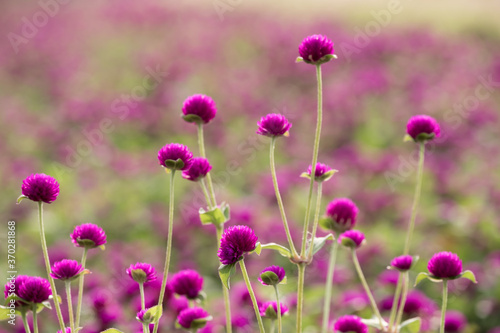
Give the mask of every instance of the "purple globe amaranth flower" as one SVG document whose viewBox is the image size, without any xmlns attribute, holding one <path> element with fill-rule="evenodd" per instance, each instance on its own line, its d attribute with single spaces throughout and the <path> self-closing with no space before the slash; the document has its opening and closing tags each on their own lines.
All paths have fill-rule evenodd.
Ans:
<svg viewBox="0 0 500 333">
<path fill-rule="evenodd" d="M 27 277 L 22 283 L 19 287 L 19 292 L 18 296 L 24 300 L 31 303 L 42 303 L 48 300 L 52 293 L 49 281 L 40 277 Z"/>
<path fill-rule="evenodd" d="M 202 308 L 198 307 L 194 307 L 192 308 L 188 308 L 180 312 L 177 318 L 179 325 L 187 329 L 197 329 L 202 328 L 212 319 L 208 312 Z"/>
<path fill-rule="evenodd" d="M 168 169 L 175 170 L 185 170 L 189 169 L 193 155 L 187 146 L 180 144 L 176 143 L 172 143 L 164 146 L 158 151 L 158 160 L 160 165 Z"/>
<path fill-rule="evenodd" d="M 326 212 L 326 218 L 321 219 L 321 226 L 326 229 L 333 230 L 339 233 L 342 233 L 353 228 L 356 224 L 356 220 L 358 212 L 359 211 L 357 207 L 354 202 L 347 198 L 337 198 L 332 201 L 327 205 Z"/>
<path fill-rule="evenodd" d="M 457 333 L 462 332 L 467 324 L 467 320 L 465 316 L 465 315 L 458 311 L 451 310 L 446 312 L 445 317 L 445 325 L 444 329 L 446 333 Z"/>
<path fill-rule="evenodd" d="M 407 134 L 416 142 L 424 142 L 432 139 L 436 137 L 440 137 L 440 127 L 437 121 L 433 118 L 429 116 L 425 115 L 418 115 L 410 118 L 407 124 Z"/>
<path fill-rule="evenodd" d="M 195 95 L 188 97 L 184 102 L 182 110 L 184 116 L 183 118 L 188 122 L 193 122 L 199 124 L 207 124 L 216 116 L 217 110 L 215 103 L 211 97 L 201 94 L 195 94 Z"/>
<path fill-rule="evenodd" d="M 15 295 L 19 297 L 19 288 L 29 277 L 30 276 L 22 275 L 17 275 L 14 280 L 9 280 L 9 281 L 5 286 L 4 290 L 4 294 L 6 299 L 11 295 Z M 21 301 L 16 301 L 15 303 L 15 307 L 19 309 L 23 306 L 26 306 L 27 304 Z"/>
<path fill-rule="evenodd" d="M 242 259 L 245 252 L 249 252 L 255 249 L 258 238 L 252 229 L 247 226 L 241 225 L 228 227 L 222 236 L 218 253 L 221 263 L 225 265 L 233 264 Z"/>
<path fill-rule="evenodd" d="M 302 42 L 299 47 L 299 52 L 300 56 L 305 63 L 317 65 L 330 61 L 334 57 L 333 52 L 333 42 L 325 36 L 321 35 L 312 35 L 305 38 Z"/>
<path fill-rule="evenodd" d="M 258 134 L 270 137 L 288 136 L 288 132 L 292 125 L 285 116 L 278 114 L 269 114 L 261 118 L 261 119 L 257 124 L 259 128 L 256 132 Z"/>
<path fill-rule="evenodd" d="M 33 201 L 38 202 L 44 202 L 49 204 L 55 201 L 59 193 L 59 184 L 56 179 L 48 175 L 44 174 L 32 174 L 25 179 L 24 179 L 21 187 L 22 191 L 22 196 L 18 199 L 18 203 L 22 198 L 23 196 Z"/>
<path fill-rule="evenodd" d="M 51 270 L 53 271 L 49 274 L 55 279 L 66 280 L 72 280 L 80 275 L 84 270 L 83 266 L 75 260 L 65 259 L 61 261 L 55 262 Z"/>
<path fill-rule="evenodd" d="M 63 333 L 71 333 L 71 329 L 72 328 L 68 327 L 66 329 L 65 327 L 65 332 Z M 62 331 L 60 330 L 58 330 L 57 333 L 62 333 Z"/>
<path fill-rule="evenodd" d="M 153 281 L 157 280 L 155 268 L 151 265 L 147 263 L 138 262 L 138 263 L 130 265 L 126 272 L 133 280 L 141 284 L 146 284 Z"/>
<path fill-rule="evenodd" d="M 275 301 L 270 301 L 262 304 L 259 308 L 260 316 L 272 319 L 277 319 L 277 315 L 278 311 L 277 306 L 277 302 Z M 280 311 L 282 316 L 287 313 L 288 313 L 288 308 L 284 303 L 280 302 Z"/>
<path fill-rule="evenodd" d="M 183 270 L 173 275 L 170 284 L 171 287 L 176 294 L 185 296 L 189 299 L 196 299 L 203 288 L 203 278 L 197 271 L 190 269 L 186 269 L 188 270 Z"/>
<path fill-rule="evenodd" d="M 315 171 L 315 175 L 314 180 L 318 182 L 321 182 L 329 180 L 337 170 L 334 170 L 329 166 L 325 164 L 321 163 L 317 163 L 316 166 Z M 301 175 L 303 176 L 310 179 L 312 171 L 312 165 L 310 165 L 306 173 Z"/>
<path fill-rule="evenodd" d="M 391 262 L 391 267 L 403 272 L 408 270 L 412 267 L 413 257 L 409 255 L 403 255 L 401 256 L 395 257 Z"/>
<path fill-rule="evenodd" d="M 363 233 L 357 230 L 348 230 L 339 236 L 339 238 L 338 242 L 343 245 L 347 247 L 349 247 L 355 249 L 359 248 L 365 241 L 365 237 Z"/>
<path fill-rule="evenodd" d="M 206 177 L 207 174 L 211 171 L 212 167 L 206 158 L 196 157 L 191 160 L 191 164 L 189 169 L 182 171 L 182 177 L 188 180 L 193 181 L 198 181 L 202 178 Z"/>
<path fill-rule="evenodd" d="M 285 271 L 283 267 L 273 265 L 268 267 L 263 270 L 258 278 L 259 281 L 264 285 L 276 285 L 282 282 L 285 277 Z"/>
<path fill-rule="evenodd" d="M 432 275 L 436 278 L 441 279 L 453 279 L 458 277 L 462 272 L 462 262 L 456 253 L 448 252 L 440 252 L 433 255 L 433 257 L 429 260 L 427 268 Z"/>
<path fill-rule="evenodd" d="M 364 333 L 368 333 L 368 327 L 363 323 L 359 317 L 352 315 L 347 315 L 338 318 L 334 325 L 334 332 L 349 332 Z"/>
<path fill-rule="evenodd" d="M 92 248 L 99 247 L 103 248 L 107 240 L 106 235 L 103 229 L 96 225 L 91 223 L 88 223 L 76 226 L 74 230 L 70 236 L 75 246 L 80 247 Z"/>
</svg>

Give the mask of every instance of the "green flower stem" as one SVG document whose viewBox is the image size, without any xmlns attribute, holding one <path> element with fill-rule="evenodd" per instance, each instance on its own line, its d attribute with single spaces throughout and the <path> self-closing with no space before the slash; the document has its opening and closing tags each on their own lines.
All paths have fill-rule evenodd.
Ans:
<svg viewBox="0 0 500 333">
<path fill-rule="evenodd" d="M 409 275 L 408 271 L 402 274 L 403 281 L 402 282 L 402 294 L 401 301 L 397 314 L 395 325 L 396 329 L 398 328 L 401 323 L 405 305 L 409 288 Z"/>
<path fill-rule="evenodd" d="M 198 140 L 200 153 L 201 157 L 206 158 L 205 146 L 204 143 L 203 124 L 198 124 Z M 213 207 L 217 206 L 217 204 L 215 194 L 211 177 L 210 172 L 206 175 L 207 182 L 208 184 L 208 188 L 212 202 Z"/>
<path fill-rule="evenodd" d="M 412 208 L 410 221 L 408 229 L 407 234 L 404 251 L 404 255 L 407 255 L 409 253 L 411 241 L 414 229 L 415 222 L 419 200 L 421 195 L 422 182 L 423 176 L 423 171 L 425 152 L 425 143 L 421 141 L 419 149 L 419 159 L 414 197 Z"/>
<path fill-rule="evenodd" d="M 215 208 L 208 193 L 208 192 L 205 180 L 203 177 L 200 181 L 200 185 L 201 185 L 204 196 L 208 206 L 211 211 L 214 207 Z"/>
<path fill-rule="evenodd" d="M 278 287 L 277 285 L 274 285 L 275 292 L 277 304 L 277 315 L 278 329 L 278 333 L 282 333 L 282 324 L 281 307 L 279 294 Z M 274 319 L 273 321 L 271 333 L 274 331 Z"/>
<path fill-rule="evenodd" d="M 401 295 L 401 291 L 403 282 L 403 274 L 401 271 L 399 274 L 398 282 L 396 288 L 392 306 L 390 316 L 388 330 L 388 332 L 392 332 L 392 328 L 394 324 L 394 322 L 396 318 L 396 314 L 398 309 L 399 299 Z"/>
<path fill-rule="evenodd" d="M 81 310 L 82 304 L 84 284 L 84 278 L 85 274 L 81 274 L 79 277 L 79 284 L 78 297 L 76 314 L 75 327 L 78 328 L 80 323 Z M 82 267 L 85 269 L 87 255 L 88 251 L 88 247 L 84 247 L 81 263 Z"/>
<path fill-rule="evenodd" d="M 353 247 L 352 252 L 352 256 L 355 267 L 355 268 L 363 286 L 367 295 L 368 296 L 374 313 L 378 319 L 381 327 L 384 327 L 383 320 L 373 296 L 368 285 L 360 266 L 356 253 L 356 251 Z"/>
<path fill-rule="evenodd" d="M 25 328 L 26 333 L 31 333 L 30 327 L 27 321 L 27 315 L 26 311 L 22 311 L 21 315 L 23 324 L 24 326 L 24 330 Z"/>
<path fill-rule="evenodd" d="M 226 332 L 228 333 L 232 333 L 231 312 L 229 293 L 229 291 L 222 283 L 224 301 L 226 318 Z M 217 238 L 217 243 L 219 247 L 223 231 L 224 230 L 222 225 L 218 225 L 220 226 L 216 226 Z"/>
<path fill-rule="evenodd" d="M 331 247 L 330 252 L 329 263 L 326 282 L 325 283 L 325 296 L 323 308 L 322 333 L 327 333 L 328 329 L 330 310 L 331 303 L 332 289 L 335 265 L 336 261 L 338 247 L 339 245 L 337 241 L 335 240 Z"/>
<path fill-rule="evenodd" d="M 71 293 L 71 282 L 69 281 L 65 281 L 65 285 L 67 301 L 68 311 L 68 316 L 69 316 L 71 332 L 75 332 L 75 326 L 73 309 Z"/>
<path fill-rule="evenodd" d="M 38 333 L 38 326 L 37 309 L 37 303 L 33 304 L 32 312 L 33 314 L 33 325 L 34 333 Z M 62 331 L 65 332 L 65 330 Z"/>
<path fill-rule="evenodd" d="M 43 216 L 43 202 L 39 200 L 38 204 L 39 226 L 41 241 L 42 250 L 49 282 L 51 287 L 53 298 L 54 303 L 59 324 L 63 333 L 65 330 L 64 321 L 63 319 L 59 302 L 59 299 L 55 285 L 54 280 L 50 274 L 51 272 L 50 262 L 47 247 L 44 227 Z M 36 314 L 34 312 L 34 319 L 36 318 Z"/>
<path fill-rule="evenodd" d="M 309 247 L 308 260 L 312 260 L 313 255 L 314 241 L 316 235 L 319 219 L 321 205 L 322 191 L 322 182 L 318 182 L 317 192 L 316 205 L 314 219 L 312 233 L 311 242 Z"/>
<path fill-rule="evenodd" d="M 445 323 L 445 317 L 447 305 L 448 291 L 448 280 L 444 279 L 443 282 L 443 292 L 442 307 L 441 316 L 440 333 L 444 333 Z"/>
<path fill-rule="evenodd" d="M 160 292 L 158 305 L 158 309 L 162 308 L 163 304 L 169 268 L 171 256 L 172 240 L 173 227 L 174 207 L 174 182 L 175 170 L 170 170 L 170 187 L 169 210 L 169 218 L 168 233 L 166 250 L 166 254 L 164 270 L 163 278 Z M 155 323 L 153 332 L 157 333 L 159 326 L 159 320 Z"/>
<path fill-rule="evenodd" d="M 314 178 L 318 156 L 322 122 L 322 86 L 321 65 L 316 65 L 317 86 L 318 90 L 317 116 L 317 120 L 315 138 L 313 151 L 313 155 L 311 169 L 311 177 L 306 208 L 304 225 L 302 242 L 301 257 L 304 257 L 305 254 L 307 237 L 309 225 L 311 207 L 313 191 Z"/>
<path fill-rule="evenodd" d="M 297 263 L 298 269 L 298 280 L 297 301 L 297 313 L 296 332 L 298 333 L 302 333 L 302 323 L 303 301 L 304 290 L 305 268 L 305 263 L 299 263 L 298 265 Z"/>
<path fill-rule="evenodd" d="M 141 310 L 145 310 L 145 298 L 144 289 L 144 285 L 143 283 L 139 283 L 140 296 L 141 300 Z M 144 323 L 142 324 L 143 328 L 143 333 L 149 333 L 148 326 L 149 325 Z"/>
<path fill-rule="evenodd" d="M 270 165 L 275 193 L 277 200 L 283 224 L 288 241 L 291 252 L 293 257 L 297 257 L 297 252 L 295 248 L 291 234 L 289 228 L 285 211 L 279 189 L 276 172 L 275 163 L 275 147 L 276 137 L 272 137 L 271 141 L 270 150 Z"/>
<path fill-rule="evenodd" d="M 243 277 L 250 295 L 259 327 L 260 333 L 265 333 L 265 331 L 259 309 L 257 303 L 255 295 L 253 291 L 246 267 L 243 259 L 239 261 L 240 267 L 242 271 Z"/>
<path fill-rule="evenodd" d="M 274 333 L 275 331 L 276 322 L 275 320 L 271 320 L 270 327 L 270 333 Z"/>
</svg>

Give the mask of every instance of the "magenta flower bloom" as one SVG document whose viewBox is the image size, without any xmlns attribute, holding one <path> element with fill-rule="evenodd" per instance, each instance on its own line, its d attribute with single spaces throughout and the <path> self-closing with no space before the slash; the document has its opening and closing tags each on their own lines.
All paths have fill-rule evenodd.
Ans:
<svg viewBox="0 0 500 333">
<path fill-rule="evenodd" d="M 13 292 L 16 296 L 20 297 L 19 294 L 19 289 L 22 284 L 29 278 L 29 276 L 23 275 L 19 275 L 13 280 L 12 280 L 6 284 L 4 289 L 4 293 L 6 300 Z M 27 304 L 21 301 L 16 301 L 15 303 L 15 307 L 17 308 L 21 308 L 21 307 L 26 305 Z"/>
<path fill-rule="evenodd" d="M 189 299 L 196 299 L 203 288 L 203 278 L 197 271 L 190 269 L 186 269 L 188 270 L 183 270 L 173 275 L 170 284 L 171 287 L 176 294 L 185 296 Z"/>
<path fill-rule="evenodd" d="M 245 252 L 249 252 L 255 249 L 258 238 L 252 229 L 247 226 L 241 225 L 228 227 L 222 236 L 218 253 L 221 263 L 226 265 L 233 264 L 242 259 Z"/>
<path fill-rule="evenodd" d="M 412 137 L 415 142 L 424 142 L 428 140 L 431 140 L 435 137 L 440 137 L 440 127 L 437 121 L 433 118 L 429 116 L 425 115 L 418 115 L 410 118 L 407 124 L 407 134 Z"/>
<path fill-rule="evenodd" d="M 214 118 L 217 112 L 216 106 L 214 102 L 211 97 L 204 95 L 200 94 L 196 94 L 187 98 L 184 102 L 183 106 L 182 111 L 184 115 L 184 120 L 191 122 L 207 124 Z"/>
<path fill-rule="evenodd" d="M 456 253 L 448 252 L 440 252 L 433 255 L 433 257 L 429 260 L 427 268 L 432 275 L 436 278 L 441 279 L 450 279 L 457 278 L 462 272 L 462 262 Z"/>
<path fill-rule="evenodd" d="M 147 263 L 142 263 L 138 262 L 138 263 L 130 265 L 126 272 L 133 280 L 141 284 L 141 283 L 146 284 L 153 281 L 157 280 L 155 268 L 151 265 Z"/>
<path fill-rule="evenodd" d="M 185 170 L 189 169 L 193 155 L 187 146 L 180 144 L 175 143 L 171 143 L 164 146 L 158 152 L 158 160 L 160 165 L 169 169 L 174 170 Z"/>
<path fill-rule="evenodd" d="M 189 168 L 189 169 L 183 171 L 182 173 L 182 177 L 188 180 L 193 181 L 198 181 L 202 178 L 206 177 L 206 176 L 210 171 L 212 168 L 207 159 L 200 157 L 196 157 L 191 160 L 191 164 Z"/>
<path fill-rule="evenodd" d="M 356 220 L 358 212 L 358 209 L 354 202 L 347 198 L 337 198 L 332 201 L 327 205 L 326 212 L 327 219 L 322 221 L 322 226 L 328 229 L 341 233 L 351 229 L 356 225 Z"/>
<path fill-rule="evenodd" d="M 44 174 L 33 174 L 24 179 L 21 187 L 22 191 L 22 195 L 33 201 L 38 202 L 42 201 L 49 204 L 56 200 L 59 193 L 59 184 L 56 179 L 48 175 Z"/>
<path fill-rule="evenodd" d="M 329 180 L 332 176 L 333 174 L 336 170 L 333 170 L 333 172 L 331 167 L 325 164 L 321 163 L 317 163 L 316 165 L 315 172 L 315 176 L 314 180 L 318 182 L 321 182 Z M 312 165 L 310 165 L 306 173 L 309 179 L 311 175 L 312 171 Z"/>
<path fill-rule="evenodd" d="M 368 327 L 363 323 L 359 317 L 352 315 L 348 315 L 340 317 L 339 317 L 335 323 L 334 328 L 334 332 L 349 332 L 364 333 L 368 333 Z"/>
<path fill-rule="evenodd" d="M 66 329 L 65 327 L 65 332 L 63 333 L 71 333 L 71 329 L 72 328 L 68 327 Z M 62 333 L 62 331 L 60 330 L 58 330 L 57 333 Z"/>
<path fill-rule="evenodd" d="M 309 64 L 321 64 L 327 62 L 332 58 L 326 56 L 333 55 L 333 42 L 325 36 L 321 35 L 312 35 L 305 38 L 302 42 L 299 47 L 299 54 L 303 61 Z"/>
<path fill-rule="evenodd" d="M 401 256 L 395 257 L 391 262 L 391 266 L 396 269 L 400 271 L 406 271 L 410 269 L 412 265 L 413 257 L 409 255 L 403 255 Z"/>
<path fill-rule="evenodd" d="M 27 277 L 22 283 L 19 287 L 19 292 L 18 296 L 24 300 L 31 303 L 42 303 L 48 300 L 52 293 L 49 281 L 40 277 Z"/>
<path fill-rule="evenodd" d="M 75 227 L 74 231 L 70 236 L 75 246 L 80 247 L 93 248 L 98 247 L 102 247 L 107 242 L 106 235 L 103 229 L 96 225 L 91 223 L 87 223 Z"/>
<path fill-rule="evenodd" d="M 264 317 L 272 319 L 277 319 L 277 315 L 278 311 L 277 306 L 277 302 L 275 301 L 270 301 L 262 304 L 259 309 L 260 315 L 262 317 Z M 282 316 L 288 313 L 288 307 L 280 301 L 280 311 Z"/>
<path fill-rule="evenodd" d="M 283 281 L 285 277 L 285 271 L 283 267 L 273 265 L 268 267 L 263 270 L 258 278 L 259 281 L 264 285 L 276 285 Z"/>
<path fill-rule="evenodd" d="M 363 233 L 357 230 L 348 230 L 339 236 L 339 238 L 338 242 L 344 246 L 357 249 L 358 248 L 364 243 L 365 239 L 365 237 Z"/>
<path fill-rule="evenodd" d="M 460 312 L 458 311 L 451 310 L 446 312 L 445 317 L 445 332 L 448 333 L 458 333 L 463 331 L 463 330 L 467 324 L 467 320 L 465 316 Z"/>
<path fill-rule="evenodd" d="M 184 328 L 189 329 L 193 329 L 193 328 L 197 329 L 201 328 L 205 326 L 207 322 L 211 320 L 211 318 L 207 311 L 199 307 L 194 307 L 192 308 L 188 308 L 180 312 L 177 318 L 178 323 Z"/>
<path fill-rule="evenodd" d="M 261 119 L 257 124 L 259 128 L 256 132 L 258 134 L 270 137 L 277 137 L 285 135 L 286 136 L 288 131 L 293 125 L 287 120 L 285 116 L 278 114 L 269 114 L 261 118 Z"/>
<path fill-rule="evenodd" d="M 51 270 L 53 271 L 49 274 L 55 279 L 66 280 L 71 280 L 80 275 L 84 270 L 83 266 L 75 260 L 65 259 L 61 261 L 55 262 Z"/>
</svg>

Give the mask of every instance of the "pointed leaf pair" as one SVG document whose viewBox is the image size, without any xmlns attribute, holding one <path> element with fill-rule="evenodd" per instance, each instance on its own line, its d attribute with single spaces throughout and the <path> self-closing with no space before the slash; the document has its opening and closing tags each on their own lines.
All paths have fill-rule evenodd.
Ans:
<svg viewBox="0 0 500 333">
<path fill-rule="evenodd" d="M 231 275 L 235 273 L 235 267 L 236 263 L 232 263 L 234 264 L 225 265 L 221 265 L 218 270 L 220 278 L 224 286 L 229 290 L 230 288 L 230 279 Z"/>
</svg>

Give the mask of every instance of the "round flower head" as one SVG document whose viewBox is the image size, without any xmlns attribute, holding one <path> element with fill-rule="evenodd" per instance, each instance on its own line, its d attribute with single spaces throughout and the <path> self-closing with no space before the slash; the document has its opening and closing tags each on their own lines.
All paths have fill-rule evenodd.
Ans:
<svg viewBox="0 0 500 333">
<path fill-rule="evenodd" d="M 241 225 L 228 227 L 222 236 L 218 253 L 221 263 L 226 265 L 233 264 L 242 259 L 243 254 L 254 250 L 258 239 L 253 230 L 247 226 Z"/>
<path fill-rule="evenodd" d="M 256 132 L 258 134 L 270 137 L 288 136 L 288 132 L 292 125 L 286 118 L 285 116 L 278 114 L 269 114 L 261 118 L 261 119 L 257 124 L 259 128 Z"/>
<path fill-rule="evenodd" d="M 391 267 L 403 272 L 408 270 L 412 267 L 413 257 L 409 255 L 403 255 L 401 256 L 395 257 L 391 262 Z"/>
<path fill-rule="evenodd" d="M 96 225 L 91 223 L 87 223 L 75 227 L 74 231 L 70 236 L 75 246 L 80 247 L 92 248 L 99 247 L 103 248 L 106 243 L 106 235 L 103 229 Z"/>
<path fill-rule="evenodd" d="M 198 181 L 202 178 L 203 178 L 209 173 L 212 168 L 207 159 L 200 157 L 196 157 L 191 160 L 191 164 L 189 168 L 189 169 L 183 171 L 182 173 L 182 177 L 188 180 L 193 181 Z"/>
<path fill-rule="evenodd" d="M 285 277 L 285 271 L 282 267 L 278 266 L 269 266 L 263 270 L 258 278 L 259 281 L 264 285 L 276 285 L 282 282 Z"/>
<path fill-rule="evenodd" d="M 17 296 L 19 297 L 19 288 L 29 277 L 30 276 L 22 275 L 18 275 L 17 277 L 6 284 L 4 290 L 4 295 L 6 299 L 13 293 Z M 21 307 L 26 305 L 27 304 L 21 301 L 16 301 L 15 303 L 15 307 L 17 308 L 21 308 Z"/>
<path fill-rule="evenodd" d="M 131 265 L 125 272 L 135 281 L 141 284 L 141 283 L 146 284 L 153 281 L 157 279 L 155 270 L 153 266 L 147 263 L 140 263 L 140 262 Z"/>
<path fill-rule="evenodd" d="M 363 233 L 357 230 L 349 230 L 340 235 L 338 242 L 344 246 L 356 249 L 360 247 L 364 242 L 365 241 L 365 237 Z"/>
<path fill-rule="evenodd" d="M 20 199 L 24 196 L 33 201 L 38 202 L 44 202 L 49 204 L 56 200 L 59 193 L 59 184 L 56 179 L 48 175 L 44 174 L 33 174 L 24 179 L 21 187 L 22 191 L 22 195 Z"/>
<path fill-rule="evenodd" d="M 24 300 L 31 303 L 42 303 L 48 300 L 50 295 L 52 294 L 50 285 L 48 281 L 40 277 L 27 277 L 24 281 L 19 287 L 19 292 L 18 296 Z"/>
<path fill-rule="evenodd" d="M 317 163 L 316 165 L 315 172 L 315 176 L 314 180 L 318 182 L 321 182 L 329 180 L 337 170 L 333 170 L 332 168 L 325 164 L 321 163 Z M 312 165 L 310 165 L 306 173 L 301 175 L 306 178 L 310 179 L 312 171 Z"/>
<path fill-rule="evenodd" d="M 208 312 L 201 308 L 197 307 L 188 308 L 180 312 L 177 318 L 177 320 L 180 326 L 187 329 L 197 329 L 202 328 L 212 319 Z"/>
<path fill-rule="evenodd" d="M 427 267 L 429 271 L 435 278 L 442 279 L 452 279 L 457 277 L 461 274 L 462 270 L 462 262 L 459 257 L 455 253 L 449 252 L 441 252 L 433 255 L 433 256 L 429 261 Z"/>
<path fill-rule="evenodd" d="M 170 284 L 171 287 L 176 294 L 185 296 L 189 299 L 196 299 L 203 288 L 203 278 L 197 271 L 190 269 L 186 269 L 188 270 L 183 270 L 173 275 Z"/>
<path fill-rule="evenodd" d="M 465 327 L 467 323 L 466 317 L 460 312 L 451 310 L 446 312 L 445 317 L 445 332 L 448 333 L 457 333 L 462 332 Z"/>
<path fill-rule="evenodd" d="M 335 323 L 334 328 L 334 332 L 342 332 L 342 333 L 346 332 L 364 333 L 368 333 L 368 327 L 363 323 L 359 317 L 352 315 L 348 315 L 339 317 Z"/>
<path fill-rule="evenodd" d="M 216 106 L 214 102 L 211 97 L 204 95 L 200 94 L 196 94 L 187 98 L 184 102 L 182 110 L 184 116 L 183 118 L 188 122 L 193 122 L 199 124 L 206 124 L 210 122 L 215 116 L 217 112 Z"/>
<path fill-rule="evenodd" d="M 341 233 L 351 229 L 355 226 L 358 212 L 358 209 L 354 202 L 347 198 L 337 198 L 329 203 L 326 209 L 326 218 L 322 219 L 321 223 L 322 227 Z"/>
<path fill-rule="evenodd" d="M 440 127 L 437 121 L 433 118 L 429 116 L 425 115 L 418 115 L 410 118 L 407 124 L 407 134 L 416 142 L 424 142 L 440 136 Z"/>
<path fill-rule="evenodd" d="M 55 262 L 51 270 L 53 271 L 49 274 L 55 279 L 66 280 L 71 280 L 80 275 L 84 270 L 83 266 L 75 260 L 71 260 L 65 259 L 61 261 Z"/>
<path fill-rule="evenodd" d="M 277 315 L 278 311 L 277 306 L 277 302 L 275 301 L 270 301 L 262 304 L 259 309 L 260 315 L 262 317 L 264 317 L 272 319 L 277 319 Z M 280 311 L 282 316 L 287 313 L 288 313 L 288 307 L 280 301 Z"/>
<path fill-rule="evenodd" d="M 313 64 L 318 65 L 327 62 L 333 58 L 333 42 L 325 36 L 321 35 L 312 35 L 305 38 L 302 42 L 299 47 L 299 54 L 303 61 L 309 64 Z"/>
<path fill-rule="evenodd" d="M 189 149 L 189 148 L 181 144 L 173 143 L 163 146 L 158 152 L 158 160 L 160 165 L 169 169 L 174 170 L 185 170 L 189 169 L 193 155 Z"/>
</svg>

